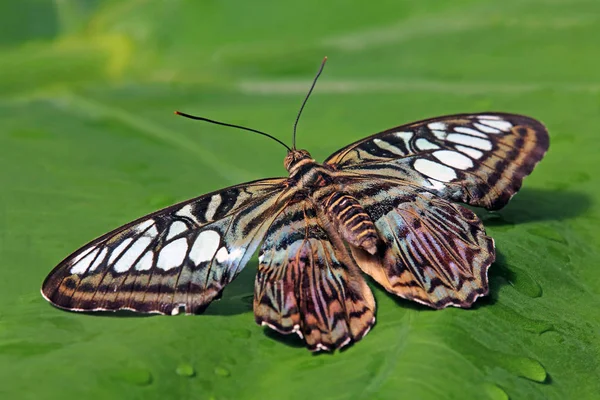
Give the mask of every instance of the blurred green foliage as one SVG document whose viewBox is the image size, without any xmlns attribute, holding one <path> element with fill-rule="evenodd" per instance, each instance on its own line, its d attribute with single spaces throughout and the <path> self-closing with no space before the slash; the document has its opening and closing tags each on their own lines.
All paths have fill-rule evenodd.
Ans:
<svg viewBox="0 0 600 400">
<path fill-rule="evenodd" d="M 600 311 L 599 149 L 600 73 L 599 60 L 600 4 L 594 0 L 417 1 L 379 0 L 354 5 L 344 1 L 162 1 L 24 0 L 0 4 L 0 275 L 0 398 L 7 399 L 191 398 L 196 399 L 534 399 L 599 398 Z M 311 355 L 298 343 L 255 327 L 251 307 L 255 260 L 227 290 L 224 299 L 199 317 L 126 317 L 77 315 L 52 308 L 39 295 L 39 285 L 54 265 L 87 240 L 159 207 L 246 180 L 284 174 L 282 148 L 258 136 L 173 117 L 175 109 L 263 129 L 289 142 L 293 118 L 323 55 L 330 61 L 300 124 L 299 143 L 319 159 L 350 142 L 377 131 L 417 119 L 449 113 L 493 110 L 529 114 L 548 124 L 552 149 L 507 208 L 497 213 L 480 213 L 500 253 L 490 272 L 491 294 L 473 309 L 433 311 L 390 297 L 377 287 L 378 325 L 360 344 L 332 355 Z"/>
</svg>

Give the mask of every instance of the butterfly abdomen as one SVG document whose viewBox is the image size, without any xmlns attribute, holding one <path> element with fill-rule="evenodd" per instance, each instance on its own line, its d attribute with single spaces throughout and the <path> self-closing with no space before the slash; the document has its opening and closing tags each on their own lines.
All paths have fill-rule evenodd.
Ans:
<svg viewBox="0 0 600 400">
<path fill-rule="evenodd" d="M 323 208 L 344 240 L 355 246 L 360 247 L 374 255 L 377 250 L 377 246 L 378 237 L 374 223 L 357 200 L 350 195 L 339 192 L 335 192 L 325 199 L 323 203 Z"/>
</svg>

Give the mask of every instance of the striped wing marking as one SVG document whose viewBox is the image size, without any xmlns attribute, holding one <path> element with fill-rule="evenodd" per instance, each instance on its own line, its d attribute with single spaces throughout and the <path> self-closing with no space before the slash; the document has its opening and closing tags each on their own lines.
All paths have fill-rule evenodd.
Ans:
<svg viewBox="0 0 600 400">
<path fill-rule="evenodd" d="M 259 266 L 255 286 L 254 310 L 257 323 L 262 324 L 285 334 L 296 333 L 305 340 L 307 347 L 313 351 L 341 348 L 351 342 L 360 340 L 368 331 L 374 323 L 375 302 L 372 293 L 339 238 L 329 236 L 318 220 L 316 211 L 308 201 L 301 201 L 289 206 L 277 217 L 268 231 L 259 254 Z"/>
<path fill-rule="evenodd" d="M 488 269 L 495 258 L 494 240 L 487 236 L 480 220 L 473 212 L 464 207 L 440 198 L 425 190 L 410 186 L 401 186 L 375 180 L 365 180 L 346 186 L 346 190 L 358 199 L 375 224 L 381 238 L 377 253 L 373 255 L 353 246 L 352 252 L 360 268 L 370 275 L 388 291 L 404 298 L 439 309 L 449 306 L 470 307 L 477 298 L 488 293 Z"/>
</svg>

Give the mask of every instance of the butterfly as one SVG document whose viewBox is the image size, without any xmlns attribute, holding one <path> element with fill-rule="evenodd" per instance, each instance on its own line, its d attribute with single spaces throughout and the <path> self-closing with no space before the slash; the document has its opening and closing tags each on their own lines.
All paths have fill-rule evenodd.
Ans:
<svg viewBox="0 0 600 400">
<path fill-rule="evenodd" d="M 324 61 L 300 110 L 294 129 L 293 148 L 263 132 L 179 113 L 188 117 L 249 130 L 271 137 L 289 149 L 284 161 L 289 177 L 257 180 L 222 189 L 157 211 L 109 232 L 79 249 L 58 264 L 42 284 L 42 295 L 56 307 L 73 311 L 107 311 L 126 310 L 172 315 L 201 313 L 241 271 L 259 247 L 253 306 L 256 322 L 284 334 L 296 333 L 311 351 L 339 349 L 364 337 L 375 323 L 376 301 L 362 274 L 367 274 L 390 293 L 439 310 L 448 306 L 469 307 L 481 296 L 488 294 L 488 269 L 495 258 L 495 246 L 476 214 L 458 202 L 495 211 L 505 206 L 547 151 L 550 142 L 546 128 L 537 120 L 521 115 L 491 112 L 451 115 L 419 121 L 380 132 L 342 148 L 318 164 L 307 151 L 295 149 L 296 124 L 322 70 Z"/>
</svg>

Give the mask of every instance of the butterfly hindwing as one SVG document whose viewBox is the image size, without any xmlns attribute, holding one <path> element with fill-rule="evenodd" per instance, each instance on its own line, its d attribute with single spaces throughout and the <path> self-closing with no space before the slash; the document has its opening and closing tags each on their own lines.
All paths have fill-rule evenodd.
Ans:
<svg viewBox="0 0 600 400">
<path fill-rule="evenodd" d="M 139 219 L 93 241 L 62 261 L 49 275 L 42 287 L 43 296 L 58 307 L 76 311 L 118 310 L 125 309 L 141 312 L 177 314 L 181 306 L 186 313 L 200 313 L 241 270 L 254 252 L 274 215 L 285 205 L 284 179 L 271 179 L 252 182 L 231 187 L 172 206 Z"/>
<path fill-rule="evenodd" d="M 394 128 L 374 135 L 350 145 L 330 156 L 325 162 L 337 169 L 356 174 L 409 182 L 419 185 L 444 198 L 490 209 L 501 209 L 519 189 L 523 180 L 543 157 L 549 146 L 549 139 L 546 129 L 540 122 L 525 116 L 501 113 L 483 113 L 479 114 L 463 114 L 434 118 Z"/>
<path fill-rule="evenodd" d="M 482 223 L 474 213 L 466 208 L 438 197 L 425 190 L 410 186 L 400 186 L 377 180 L 363 180 L 344 186 L 346 190 L 358 199 L 375 224 L 381 240 L 376 254 L 372 255 L 361 249 L 352 248 L 352 252 L 360 268 L 370 275 L 388 291 L 402 297 L 436 308 L 443 308 L 447 306 L 468 307 L 479 297 L 488 293 L 487 270 L 495 258 L 494 241 L 485 234 Z"/>
<path fill-rule="evenodd" d="M 254 312 L 257 323 L 266 325 L 284 334 L 296 333 L 303 337 L 309 350 L 332 350 L 362 338 L 374 323 L 375 302 L 370 290 L 342 243 L 329 235 L 321 224 L 312 205 L 307 201 L 299 201 L 288 207 L 277 217 L 267 232 L 259 257 L 260 263 L 255 286 Z"/>
</svg>

